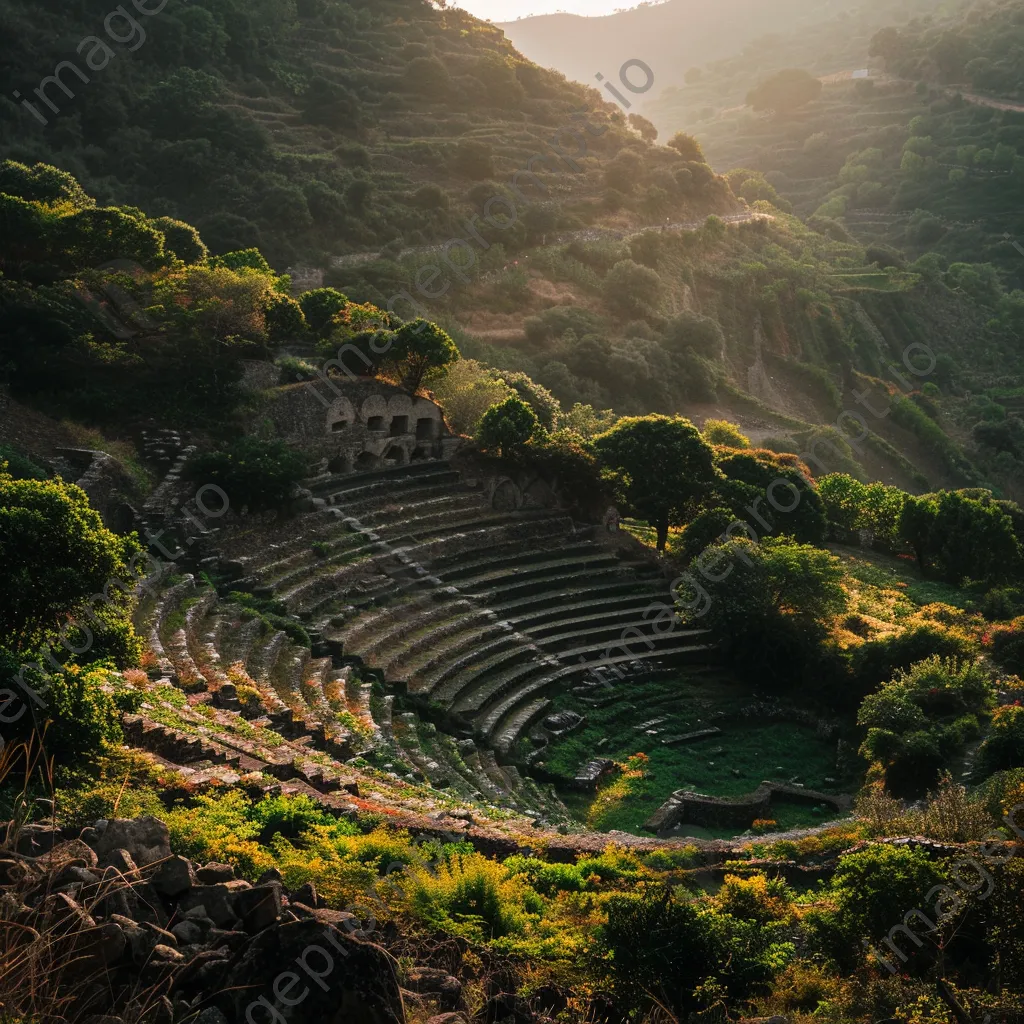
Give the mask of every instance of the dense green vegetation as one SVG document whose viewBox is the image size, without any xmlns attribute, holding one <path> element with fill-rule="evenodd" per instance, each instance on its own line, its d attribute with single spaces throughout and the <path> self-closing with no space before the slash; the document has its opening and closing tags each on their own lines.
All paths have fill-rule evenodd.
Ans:
<svg viewBox="0 0 1024 1024">
<path fill-rule="evenodd" d="M 462 233 L 461 222 L 470 211 L 464 192 L 472 185 L 524 165 L 527 158 L 550 149 L 545 140 L 587 103 L 587 90 L 523 61 L 495 30 L 455 9 L 439 14 L 421 0 L 249 4 L 234 0 L 172 1 L 158 14 L 110 24 L 124 44 L 76 64 L 88 83 L 68 68 L 61 75 L 73 99 L 52 84 L 45 90 L 58 114 L 32 91 L 68 54 L 69 44 L 101 32 L 109 9 L 90 2 L 72 10 L 41 10 L 23 0 L 6 0 L 0 9 L 4 95 L 27 95 L 50 124 L 43 126 L 29 110 L 6 98 L 0 110 L 0 141 L 7 155 L 31 164 L 40 160 L 73 172 L 103 204 L 129 205 L 198 225 L 207 244 L 218 253 L 259 246 L 277 268 L 299 258 L 320 261 L 329 254 L 393 242 L 416 245 Z"/>
</svg>

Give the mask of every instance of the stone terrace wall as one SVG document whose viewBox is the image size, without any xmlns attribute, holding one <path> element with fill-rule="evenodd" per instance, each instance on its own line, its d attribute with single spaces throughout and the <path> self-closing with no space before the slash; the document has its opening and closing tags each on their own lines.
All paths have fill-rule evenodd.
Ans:
<svg viewBox="0 0 1024 1024">
<path fill-rule="evenodd" d="M 746 828 L 756 819 L 770 819 L 772 801 L 780 798 L 813 805 L 826 804 L 840 811 L 848 809 L 851 803 L 850 796 L 829 794 L 790 785 L 765 781 L 749 795 L 733 799 L 715 797 L 683 790 L 676 791 L 652 816 L 643 826 L 647 831 L 662 832 L 682 823 L 718 828 Z"/>
<path fill-rule="evenodd" d="M 449 458 L 458 448 L 462 440 L 448 429 L 439 406 L 428 399 L 413 396 L 400 388 L 375 380 L 343 381 L 340 377 L 280 387 L 275 391 L 269 408 L 260 413 L 272 421 L 279 436 L 319 460 L 319 472 L 341 473 L 370 471 L 417 462 Z"/>
</svg>

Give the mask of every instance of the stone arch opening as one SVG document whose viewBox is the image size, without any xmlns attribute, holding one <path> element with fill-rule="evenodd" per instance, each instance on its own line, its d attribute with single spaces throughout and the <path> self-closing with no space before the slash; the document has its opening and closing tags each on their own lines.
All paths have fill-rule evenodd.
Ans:
<svg viewBox="0 0 1024 1024">
<path fill-rule="evenodd" d="M 387 450 L 384 456 L 384 463 L 392 465 L 402 465 L 405 461 L 405 452 L 400 446 L 393 446 Z"/>
<path fill-rule="evenodd" d="M 370 452 L 364 451 L 357 456 L 355 463 L 355 468 L 362 470 L 366 470 L 376 468 L 377 464 L 377 457 Z"/>
</svg>

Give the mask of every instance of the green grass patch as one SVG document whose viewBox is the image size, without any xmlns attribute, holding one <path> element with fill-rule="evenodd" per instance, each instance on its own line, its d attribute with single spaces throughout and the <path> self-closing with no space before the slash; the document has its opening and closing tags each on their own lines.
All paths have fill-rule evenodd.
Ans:
<svg viewBox="0 0 1024 1024">
<path fill-rule="evenodd" d="M 599 827 L 641 834 L 642 823 L 677 789 L 687 789 L 722 797 L 740 797 L 752 791 L 764 780 L 797 781 L 812 789 L 838 793 L 856 781 L 838 779 L 835 742 L 820 737 L 811 728 L 788 721 L 728 718 L 753 699 L 749 690 L 724 678 L 680 674 L 672 678 L 619 684 L 616 702 L 598 708 L 568 693 L 556 699 L 559 709 L 571 709 L 587 717 L 585 726 L 549 747 L 543 766 L 567 781 L 559 787 L 560 796 L 578 819 L 587 820 L 596 795 L 574 791 L 568 783 L 582 763 L 598 755 L 621 763 L 640 751 L 649 756 L 644 780 L 634 780 L 627 798 L 601 810 Z M 830 813 L 817 813 L 803 806 L 781 804 L 775 817 L 781 828 L 795 828 L 828 820 Z M 723 733 L 687 744 L 665 745 L 661 739 L 717 725 Z M 655 735 L 640 727 L 654 719 L 665 719 L 648 727 Z"/>
</svg>

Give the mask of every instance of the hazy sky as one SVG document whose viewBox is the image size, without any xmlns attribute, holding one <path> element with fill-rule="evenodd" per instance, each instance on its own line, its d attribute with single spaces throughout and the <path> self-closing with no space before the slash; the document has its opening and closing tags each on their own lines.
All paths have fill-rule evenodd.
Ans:
<svg viewBox="0 0 1024 1024">
<path fill-rule="evenodd" d="M 561 11 L 582 15 L 603 15 L 612 13 L 617 9 L 637 6 L 636 0 L 456 0 L 454 6 L 459 6 L 478 17 L 495 21 L 510 21 L 533 14 L 546 14 Z"/>
</svg>

